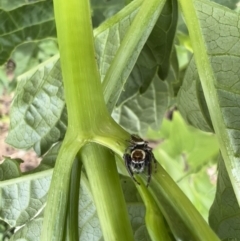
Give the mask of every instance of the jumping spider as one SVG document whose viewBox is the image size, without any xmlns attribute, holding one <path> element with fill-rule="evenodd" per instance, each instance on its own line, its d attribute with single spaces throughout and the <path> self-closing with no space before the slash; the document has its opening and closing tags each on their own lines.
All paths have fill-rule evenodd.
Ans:
<svg viewBox="0 0 240 241">
<path fill-rule="evenodd" d="M 152 161 L 153 161 L 155 165 L 155 170 L 156 168 L 156 160 L 152 152 L 152 148 L 148 146 L 148 142 L 145 141 L 138 136 L 136 135 L 131 135 L 131 139 L 129 143 L 129 146 L 127 147 L 123 156 L 127 170 L 134 181 L 140 185 L 140 184 L 134 177 L 134 173 L 138 174 L 144 172 L 146 166 L 147 168 L 148 177 L 147 180 L 147 187 L 149 184 L 151 179 L 152 169 Z"/>
</svg>

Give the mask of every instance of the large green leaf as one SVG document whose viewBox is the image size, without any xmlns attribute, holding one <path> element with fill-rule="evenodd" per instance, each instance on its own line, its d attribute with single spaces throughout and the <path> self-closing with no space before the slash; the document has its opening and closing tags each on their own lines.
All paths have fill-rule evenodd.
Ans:
<svg viewBox="0 0 240 241">
<path fill-rule="evenodd" d="M 133 69 L 124 86 L 124 90 L 122 91 L 117 103 L 117 106 L 119 106 L 127 101 L 135 95 L 139 94 L 139 91 L 142 92 L 141 90 L 144 85 L 144 93 L 146 90 L 146 88 L 148 88 L 153 79 L 156 74 L 157 70 L 157 63 L 152 52 L 150 48 L 149 48 L 146 43 L 142 50 L 135 65 L 134 65 Z"/>
<path fill-rule="evenodd" d="M 137 95 L 131 99 L 126 102 L 122 105 L 114 110 L 113 114 L 113 118 L 121 125 L 127 130 L 131 133 L 138 133 L 144 135 L 147 131 L 149 127 L 154 129 L 158 129 L 166 110 L 168 106 L 168 102 L 169 90 L 167 82 L 162 82 L 156 74 L 153 81 L 145 93 L 141 95 Z"/>
<path fill-rule="evenodd" d="M 195 62 L 193 58 L 187 69 L 184 79 L 183 83 L 178 93 L 178 97 L 177 99 L 178 103 L 178 107 L 182 115 L 187 122 L 195 127 L 205 131 L 213 131 L 211 120 L 202 89 L 198 73 Z"/>
<path fill-rule="evenodd" d="M 201 30 L 206 42 L 206 50 L 210 58 L 212 68 L 215 74 L 216 80 L 215 86 L 218 96 L 218 100 L 220 104 L 226 128 L 228 128 L 229 135 L 232 136 L 237 134 L 237 122 L 234 121 L 236 115 L 238 96 L 239 69 L 240 43 L 238 35 L 239 27 L 237 24 L 238 14 L 225 8 L 215 4 L 206 4 L 199 0 L 197 11 L 201 25 Z M 184 82 L 178 96 L 179 109 L 187 121 L 197 127 L 204 130 L 212 131 L 211 122 L 201 86 L 199 77 L 194 60 L 192 60 L 185 75 Z"/>
<path fill-rule="evenodd" d="M 42 0 L 10 0 L 12 1 L 4 0 L 0 0 L 0 8 L 6 11 L 9 11 L 16 8 L 20 7 L 24 5 L 31 4 L 41 1 L 44 1 Z"/>
<path fill-rule="evenodd" d="M 10 180 L 2 181 L 0 185 L 0 215 L 3 220 L 13 227 L 20 226 L 24 224 L 34 217 L 38 212 L 38 211 L 44 207 L 51 179 L 51 170 L 33 174 L 11 179 Z"/>
<path fill-rule="evenodd" d="M 218 173 L 217 190 L 216 194 L 215 199 L 209 212 L 209 223 L 212 228 L 218 235 L 221 240 L 240 240 L 240 229 L 239 225 L 240 215 L 240 209 L 231 183 L 228 174 L 223 160 L 220 154 L 218 165 Z"/>
<path fill-rule="evenodd" d="M 51 37 L 56 37 L 56 31 L 53 13 L 53 5 L 52 1 L 40 1 L 33 4 L 24 5 L 20 7 L 10 11 L 0 10 L 0 22 L 2 23 L 0 29 L 0 65 L 4 64 L 8 59 L 12 52 L 17 46 L 26 42 L 36 41 Z"/>
<path fill-rule="evenodd" d="M 238 23 L 239 18 L 239 14 L 227 8 L 214 3 L 202 0 L 195 0 L 188 7 L 183 0 L 182 5 L 184 11 L 186 22 L 189 28 L 190 36 L 192 41 L 196 64 L 201 78 L 201 82 L 214 129 L 219 139 L 220 147 L 235 193 L 240 201 L 239 182 L 240 179 L 238 174 L 240 170 L 239 159 L 239 131 L 240 127 L 239 122 L 240 111 L 238 103 L 240 102 L 239 74 L 240 68 L 240 46 L 239 31 L 240 27 Z M 187 104 L 192 100 L 185 101 L 185 111 L 187 114 Z M 195 23 L 193 27 L 193 22 Z"/>
<path fill-rule="evenodd" d="M 38 71 L 31 71 L 22 77 L 17 89 L 14 101 L 11 111 L 11 129 L 6 140 L 9 143 L 17 148 L 26 149 L 33 147 L 40 156 L 50 148 L 52 144 L 63 138 L 66 129 L 67 121 L 67 115 L 65 105 L 63 89 L 61 78 L 60 65 L 58 58 L 54 57 L 53 60 L 49 61 L 43 65 L 38 67 Z"/>
</svg>

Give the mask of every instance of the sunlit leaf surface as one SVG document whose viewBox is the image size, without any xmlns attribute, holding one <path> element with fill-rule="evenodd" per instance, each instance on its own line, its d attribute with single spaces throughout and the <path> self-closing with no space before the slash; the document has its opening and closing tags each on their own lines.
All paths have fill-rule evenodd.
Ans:
<svg viewBox="0 0 240 241">
<path fill-rule="evenodd" d="M 14 103 L 11 110 L 11 128 L 6 141 L 17 148 L 27 149 L 33 146 L 38 155 L 41 155 L 47 151 L 53 143 L 57 142 L 59 139 L 63 138 L 66 129 L 67 121 L 67 115 L 65 105 L 62 81 L 60 81 L 61 77 L 60 65 L 56 57 L 54 60 L 45 64 L 37 70 L 23 76 L 17 88 Z"/>
<path fill-rule="evenodd" d="M 36 175 L 37 174 L 32 174 L 16 178 L 6 181 L 2 181 L 0 185 L 0 197 L 1 195 L 0 204 L 0 215 L 3 220 L 13 227 L 20 226 L 24 224 L 34 217 L 45 205 L 47 194 L 49 187 L 51 179 L 51 175 L 49 175 L 49 171 L 45 171 Z"/>
</svg>

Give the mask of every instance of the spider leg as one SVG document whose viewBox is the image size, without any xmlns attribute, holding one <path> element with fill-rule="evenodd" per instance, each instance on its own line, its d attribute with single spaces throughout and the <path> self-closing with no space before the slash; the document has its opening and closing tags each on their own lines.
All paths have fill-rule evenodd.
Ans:
<svg viewBox="0 0 240 241">
<path fill-rule="evenodd" d="M 146 161 L 146 165 L 148 169 L 147 182 L 146 187 L 148 187 L 151 180 L 152 168 L 152 154 L 149 152 L 147 152 Z"/>
<path fill-rule="evenodd" d="M 127 143 L 128 141 L 128 146 L 125 150 L 125 152 L 126 154 L 129 150 L 131 153 L 131 149 L 135 147 L 136 146 L 135 143 L 134 143 L 130 140 L 126 140 Z"/>
<path fill-rule="evenodd" d="M 157 170 L 157 161 L 153 153 L 151 152 L 152 159 L 154 162 L 154 171 L 156 174 Z"/>
<path fill-rule="evenodd" d="M 131 160 L 131 156 L 129 154 L 125 154 L 124 153 L 123 158 L 125 161 L 125 165 L 128 172 L 132 179 L 139 185 L 141 184 L 136 180 L 132 171 L 130 167 Z"/>
</svg>

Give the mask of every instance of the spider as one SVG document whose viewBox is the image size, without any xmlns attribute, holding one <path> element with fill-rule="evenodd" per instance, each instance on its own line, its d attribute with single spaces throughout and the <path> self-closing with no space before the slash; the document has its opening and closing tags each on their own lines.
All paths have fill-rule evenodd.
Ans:
<svg viewBox="0 0 240 241">
<path fill-rule="evenodd" d="M 154 161 L 155 167 L 155 171 L 156 169 L 156 160 L 152 152 L 152 148 L 148 146 L 148 142 L 145 141 L 138 136 L 136 135 L 131 135 L 131 139 L 129 143 L 129 146 L 127 147 L 123 156 L 124 161 L 125 159 L 125 164 L 128 172 L 134 181 L 140 185 L 140 184 L 134 177 L 134 173 L 138 174 L 144 172 L 146 166 L 148 171 L 147 186 L 146 184 L 147 188 L 149 184 L 151 179 L 152 169 L 152 161 Z"/>
</svg>

